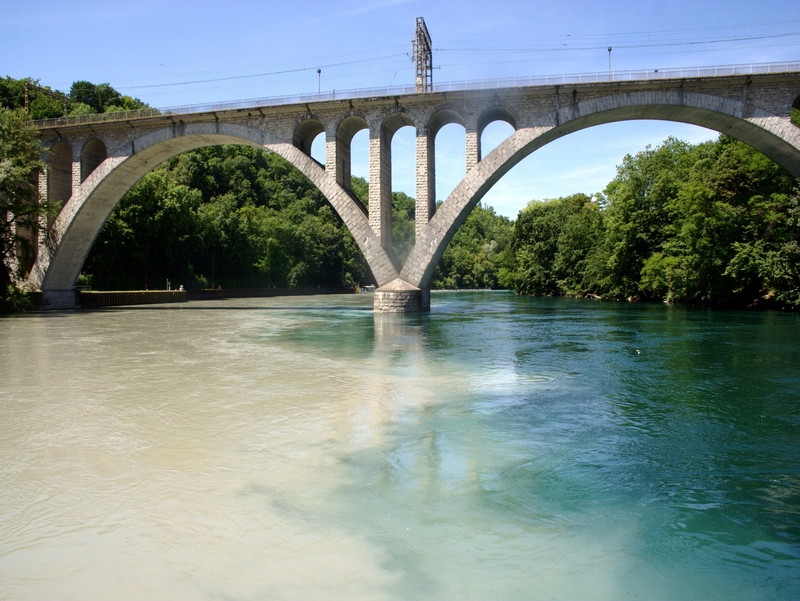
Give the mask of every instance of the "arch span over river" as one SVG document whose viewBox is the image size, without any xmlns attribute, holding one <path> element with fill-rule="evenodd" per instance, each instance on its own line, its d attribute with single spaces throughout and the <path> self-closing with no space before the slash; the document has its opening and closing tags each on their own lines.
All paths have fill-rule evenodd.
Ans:
<svg viewBox="0 0 800 601">
<path fill-rule="evenodd" d="M 278 153 L 295 166 L 320 189 L 352 233 L 378 282 L 375 311 L 414 311 L 429 307 L 428 286 L 438 259 L 469 212 L 504 174 L 529 154 L 556 139 L 591 126 L 623 120 L 656 119 L 688 123 L 720 131 L 749 144 L 800 179 L 800 129 L 791 123 L 791 109 L 800 102 L 800 64 L 790 64 L 780 72 L 541 85 L 374 96 L 171 114 L 122 115 L 102 121 L 50 120 L 38 123 L 51 169 L 40 176 L 40 194 L 48 199 L 65 201 L 60 213 L 38 244 L 37 257 L 28 282 L 41 290 L 52 306 L 69 306 L 75 301 L 71 290 L 96 237 L 119 200 L 142 177 L 159 164 L 186 150 L 216 144 L 245 144 Z M 391 248 L 391 141 L 398 128 L 411 125 L 416 129 L 416 243 L 404 264 L 400 265 Z M 434 143 L 437 131 L 449 123 L 463 124 L 466 134 L 466 175 L 438 210 L 435 206 Z M 353 136 L 364 128 L 369 132 L 369 206 L 365 208 L 350 190 L 350 148 Z M 481 132 L 489 123 L 499 120 L 508 122 L 516 131 L 484 157 L 480 149 Z M 311 144 L 320 133 L 325 135 L 326 165 L 311 158 Z"/>
</svg>

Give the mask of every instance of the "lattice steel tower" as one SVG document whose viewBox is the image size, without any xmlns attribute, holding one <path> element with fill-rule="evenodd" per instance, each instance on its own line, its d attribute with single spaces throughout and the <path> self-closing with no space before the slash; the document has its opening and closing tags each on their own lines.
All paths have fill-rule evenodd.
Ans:
<svg viewBox="0 0 800 601">
<path fill-rule="evenodd" d="M 423 16 L 416 18 L 416 31 L 414 39 L 412 40 L 413 52 L 413 59 L 416 65 L 416 92 L 429 92 L 433 90 L 432 75 L 432 47 L 431 38 L 428 31 Z"/>
</svg>

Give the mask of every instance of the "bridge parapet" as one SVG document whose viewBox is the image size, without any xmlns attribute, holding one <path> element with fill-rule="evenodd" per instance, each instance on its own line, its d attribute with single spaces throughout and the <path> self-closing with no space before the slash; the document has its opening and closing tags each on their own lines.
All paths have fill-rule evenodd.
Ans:
<svg viewBox="0 0 800 601">
<path fill-rule="evenodd" d="M 433 84 L 432 92 L 440 93 L 523 87 L 580 85 L 598 83 L 658 81 L 672 79 L 701 79 L 742 75 L 759 75 L 800 71 L 800 61 L 739 64 L 735 65 L 598 72 L 456 81 Z M 181 117 L 188 114 L 254 109 L 342 100 L 362 100 L 372 98 L 404 96 L 417 94 L 416 85 L 397 85 L 395 86 L 361 88 L 313 93 L 284 95 L 240 100 L 169 107 L 160 109 L 151 108 L 39 120 L 32 122 L 38 127 L 44 128 L 94 124 L 116 121 L 124 122 L 161 116 Z"/>
</svg>

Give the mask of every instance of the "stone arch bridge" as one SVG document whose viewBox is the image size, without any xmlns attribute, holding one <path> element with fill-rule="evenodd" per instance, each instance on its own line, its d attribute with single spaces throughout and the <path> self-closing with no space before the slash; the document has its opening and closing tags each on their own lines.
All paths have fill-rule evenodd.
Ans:
<svg viewBox="0 0 800 601">
<path fill-rule="evenodd" d="M 165 114 L 87 124 L 48 122 L 38 124 L 51 168 L 40 176 L 40 195 L 51 200 L 65 200 L 61 212 L 38 242 L 37 257 L 27 280 L 42 291 L 52 307 L 73 305 L 75 281 L 99 231 L 122 196 L 149 171 L 174 155 L 206 145 L 243 144 L 266 149 L 285 157 L 320 189 L 354 236 L 377 281 L 375 311 L 412 311 L 429 307 L 428 285 L 439 258 L 466 216 L 498 179 L 531 152 L 562 136 L 595 125 L 631 119 L 660 119 L 699 125 L 733 136 L 767 155 L 794 176 L 800 178 L 800 129 L 791 123 L 791 110 L 800 97 L 800 71 L 774 73 L 499 88 L 367 97 L 173 115 Z M 391 234 L 391 140 L 397 129 L 409 125 L 416 129 L 416 243 L 403 266 L 393 257 Z M 464 125 L 466 138 L 466 176 L 437 210 L 435 204 L 434 145 L 437 132 L 450 122 Z M 353 136 L 363 128 L 369 131 L 369 207 L 364 207 L 350 191 L 350 153 Z M 485 157 L 480 148 L 481 133 L 489 123 L 499 120 L 509 123 L 516 131 Z M 311 144 L 318 134 L 325 135 L 326 165 L 311 158 Z"/>
</svg>

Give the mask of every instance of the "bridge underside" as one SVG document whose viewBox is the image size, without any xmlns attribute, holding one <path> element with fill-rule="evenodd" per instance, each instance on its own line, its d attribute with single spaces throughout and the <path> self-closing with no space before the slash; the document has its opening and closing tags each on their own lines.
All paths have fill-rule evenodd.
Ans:
<svg viewBox="0 0 800 601">
<path fill-rule="evenodd" d="M 800 130 L 790 122 L 791 108 L 800 94 L 800 73 L 767 76 L 727 77 L 626 84 L 597 84 L 569 87 L 527 88 L 328 102 L 279 109 L 191 115 L 178 122 L 166 116 L 87 130 L 77 126 L 43 133 L 51 150 L 51 170 L 40 177 L 40 193 L 51 200 L 66 199 L 63 209 L 38 245 L 38 255 L 28 282 L 43 291 L 53 305 L 69 304 L 71 290 L 95 239 L 116 204 L 134 184 L 157 165 L 182 152 L 207 145 L 244 144 L 276 152 L 293 164 L 321 190 L 353 235 L 378 283 L 374 309 L 379 312 L 425 311 L 429 306 L 428 286 L 436 265 L 450 240 L 473 207 L 502 176 L 529 154 L 554 140 L 587 127 L 623 120 L 658 119 L 694 124 L 712 129 L 746 142 L 779 164 L 795 177 L 800 177 Z M 391 248 L 391 140 L 396 131 L 407 124 L 416 127 L 416 243 L 404 265 L 399 264 Z M 467 156 L 466 176 L 435 213 L 434 157 L 436 132 L 451 122 L 465 126 Z M 350 191 L 350 142 L 359 130 L 370 131 L 370 178 L 368 210 Z M 517 131 L 483 158 L 479 139 L 485 126 L 498 119 L 510 123 Z M 311 141 L 322 132 L 326 139 L 326 166 L 310 158 Z"/>
</svg>

